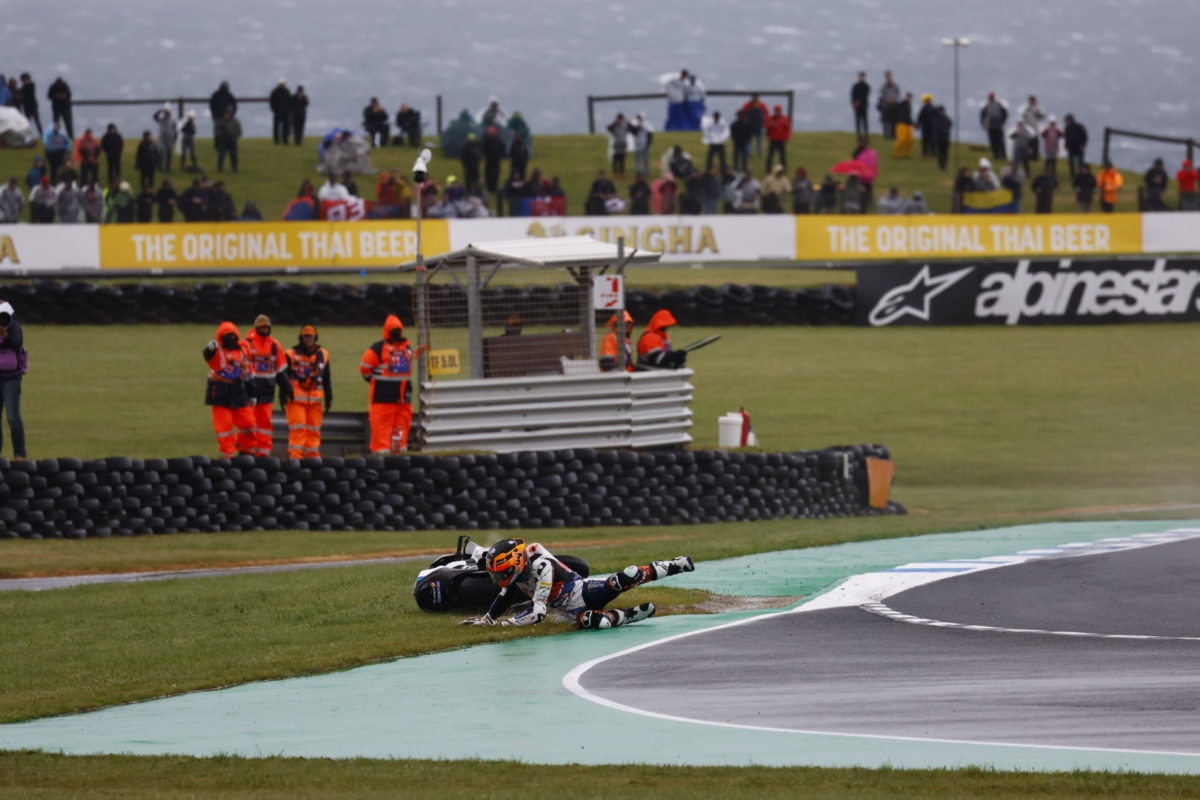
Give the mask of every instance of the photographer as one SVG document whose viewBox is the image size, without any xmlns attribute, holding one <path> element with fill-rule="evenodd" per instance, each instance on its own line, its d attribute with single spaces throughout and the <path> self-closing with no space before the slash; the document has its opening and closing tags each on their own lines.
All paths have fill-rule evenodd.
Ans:
<svg viewBox="0 0 1200 800">
<path fill-rule="evenodd" d="M 0 405 L 5 409 L 12 439 L 13 451 L 13 460 L 23 460 L 27 457 L 23 424 L 20 413 L 20 404 L 22 377 L 28 370 L 28 355 L 23 345 L 23 331 L 15 316 L 15 311 L 9 302 L 0 302 Z M 2 447 L 2 429 L 0 429 L 0 447 Z"/>
</svg>

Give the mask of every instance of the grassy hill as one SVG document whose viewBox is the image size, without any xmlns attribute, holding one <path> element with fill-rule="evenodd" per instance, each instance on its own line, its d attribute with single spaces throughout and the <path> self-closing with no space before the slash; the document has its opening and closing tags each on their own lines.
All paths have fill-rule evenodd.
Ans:
<svg viewBox="0 0 1200 800">
<path fill-rule="evenodd" d="M 239 209 L 247 199 L 257 203 L 266 219 L 277 219 L 306 177 L 318 185 L 324 178 L 316 172 L 318 139 L 310 138 L 302 147 L 276 146 L 268 139 L 244 139 L 240 146 L 240 172 L 216 172 L 216 152 L 211 139 L 199 139 L 196 144 L 201 166 L 213 180 L 224 179 Z M 536 136 L 530 169 L 539 168 L 546 177 L 559 177 L 566 192 L 570 214 L 582 214 L 587 190 L 599 169 L 608 169 L 607 135 Z M 921 158 L 919 140 L 910 159 L 899 160 L 892 157 L 891 143 L 877 138 L 872 141 L 880 156 L 879 194 L 894 185 L 906 195 L 922 189 L 933 212 L 949 211 L 953 170 L 940 171 L 932 158 Z M 850 157 L 856 142 L 854 135 L 842 132 L 803 132 L 794 134 L 788 148 L 789 170 L 804 165 L 814 183 L 820 180 L 831 166 Z M 655 133 L 650 164 L 656 178 L 661 154 L 678 143 L 702 166 L 706 150 L 698 133 Z M 378 170 L 396 170 L 407 179 L 417 151 L 410 147 L 388 147 L 372 151 L 372 163 Z M 16 176 L 22 183 L 37 150 L 0 150 L 0 181 Z M 460 162 L 442 157 L 435 147 L 429 176 L 442 185 L 449 175 L 463 176 Z M 1141 184 L 1141 175 L 1127 170 L 1117 211 L 1136 211 L 1136 187 Z M 136 186 L 138 176 L 133 166 L 137 141 L 127 139 L 123 163 L 126 179 Z M 961 144 L 960 164 L 973 167 L 985 152 L 983 145 Z M 361 196 L 374 198 L 374 175 L 356 175 Z M 1074 211 L 1073 197 L 1065 186 L 1058 191 L 1056 209 Z M 195 176 L 178 170 L 167 176 L 180 192 Z M 765 173 L 764 158 L 751 156 L 751 171 L 761 178 Z M 617 181 L 618 192 L 626 196 L 632 176 L 632 156 L 628 158 L 630 178 Z M 1065 159 L 1059 165 L 1060 182 L 1066 183 Z M 1032 209 L 1032 195 L 1027 190 L 1023 206 Z M 1174 180 L 1167 201 L 1175 203 Z M 105 162 L 102 158 L 101 173 L 105 174 Z"/>
</svg>

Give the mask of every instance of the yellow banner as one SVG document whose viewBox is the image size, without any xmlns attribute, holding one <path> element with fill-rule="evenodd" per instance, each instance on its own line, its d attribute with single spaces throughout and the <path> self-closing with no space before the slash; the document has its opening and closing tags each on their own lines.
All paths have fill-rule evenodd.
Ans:
<svg viewBox="0 0 1200 800">
<path fill-rule="evenodd" d="M 1141 214 L 1113 214 L 865 216 L 796 216 L 796 257 L 801 260 L 925 259 L 946 258 L 1061 256 L 1095 256 L 1143 252 Z"/>
<path fill-rule="evenodd" d="M 417 258 L 417 229 L 415 220 L 374 220 L 353 222 L 275 222 L 100 225 L 100 263 L 102 269 L 175 268 L 352 267 L 394 266 Z M 445 220 L 425 220 L 421 226 L 421 249 L 427 257 L 449 252 L 449 231 Z"/>
</svg>

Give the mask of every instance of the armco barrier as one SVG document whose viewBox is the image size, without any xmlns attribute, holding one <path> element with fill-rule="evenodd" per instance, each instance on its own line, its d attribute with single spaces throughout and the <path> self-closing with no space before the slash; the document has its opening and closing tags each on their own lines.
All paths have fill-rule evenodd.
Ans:
<svg viewBox="0 0 1200 800">
<path fill-rule="evenodd" d="M 15 305 L 23 322 L 43 324 L 80 324 L 215 323 L 226 318 L 246 326 L 259 313 L 267 313 L 277 325 L 337 325 L 370 320 L 380 322 L 389 314 L 397 313 L 405 320 L 412 320 L 412 290 L 409 284 L 301 284 L 273 281 L 213 283 L 182 287 L 147 283 L 104 285 L 81 281 L 71 282 L 41 280 L 3 287 L 2 297 Z M 830 285 L 814 289 L 790 290 L 770 287 L 727 284 L 721 287 L 698 287 L 662 293 L 627 290 L 626 307 L 642 323 L 660 308 L 669 308 L 682 325 L 808 325 L 853 324 L 855 311 L 854 287 Z M 444 291 L 463 291 L 456 286 Z"/>
<path fill-rule="evenodd" d="M 419 455 L 338 459 L 285 460 L 244 456 L 231 459 L 196 457 L 138 460 L 122 457 L 88 461 L 68 458 L 0 463 L 0 538 L 80 538 L 125 535 L 254 530 L 459 530 L 679 524 L 778 518 L 804 518 L 905 513 L 898 503 L 879 509 L 869 507 L 865 458 L 888 458 L 888 449 L 874 444 L 804 452 L 760 454 L 714 451 L 661 451 L 653 452 L 572 450 L 436 457 Z"/>
</svg>

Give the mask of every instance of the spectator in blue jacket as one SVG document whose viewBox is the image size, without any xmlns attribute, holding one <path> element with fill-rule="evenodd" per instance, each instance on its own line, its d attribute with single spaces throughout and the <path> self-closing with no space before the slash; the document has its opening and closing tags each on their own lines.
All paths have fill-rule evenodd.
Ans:
<svg viewBox="0 0 1200 800">
<path fill-rule="evenodd" d="M 71 151 L 73 144 L 72 138 L 63 130 L 62 123 L 56 120 L 43 137 L 47 160 L 49 164 L 49 172 L 52 185 L 58 183 L 58 173 Z"/>
</svg>

